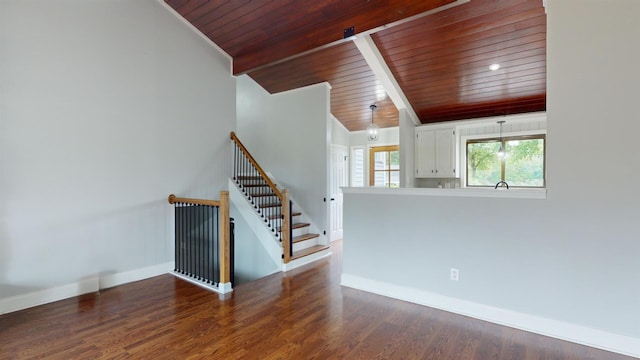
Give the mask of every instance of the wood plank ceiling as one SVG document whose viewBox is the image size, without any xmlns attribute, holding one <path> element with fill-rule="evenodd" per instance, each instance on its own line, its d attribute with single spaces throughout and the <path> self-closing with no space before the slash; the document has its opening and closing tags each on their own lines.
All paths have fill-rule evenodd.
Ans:
<svg viewBox="0 0 640 360">
<path fill-rule="evenodd" d="M 353 42 L 343 39 L 343 30 L 353 25 L 358 36 L 369 34 L 422 124 L 427 123 L 546 110 L 546 17 L 541 0 L 471 0 L 441 11 L 436 10 L 456 0 L 328 0 L 324 1 L 284 0 L 261 1 L 239 0 L 164 0 L 174 9 L 233 58 L 234 74 L 247 74 L 271 94 L 326 81 L 331 84 L 331 112 L 349 131 L 364 130 L 371 121 L 370 105 L 375 103 L 379 108 L 374 115 L 375 123 L 382 127 L 398 126 L 398 110 Z M 501 69 L 489 71 L 490 64 L 499 64 Z"/>
</svg>

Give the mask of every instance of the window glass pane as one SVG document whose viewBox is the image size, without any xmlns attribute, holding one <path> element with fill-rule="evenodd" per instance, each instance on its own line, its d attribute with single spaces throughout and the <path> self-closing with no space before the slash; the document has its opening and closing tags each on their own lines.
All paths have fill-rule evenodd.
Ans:
<svg viewBox="0 0 640 360">
<path fill-rule="evenodd" d="M 492 142 L 467 143 L 467 184 L 470 186 L 493 186 L 501 180 L 501 160 L 497 155 L 500 145 L 499 141 L 490 141 Z"/>
<path fill-rule="evenodd" d="M 353 150 L 352 179 L 352 186 L 357 187 L 361 187 L 365 185 L 364 180 L 364 148 L 357 148 Z"/>
<path fill-rule="evenodd" d="M 374 186 L 378 187 L 379 186 L 386 187 L 387 173 L 386 171 L 375 171 L 374 174 Z"/>
<path fill-rule="evenodd" d="M 399 155 L 399 151 L 391 151 L 389 155 L 390 167 L 390 169 L 395 170 L 399 170 L 400 168 L 400 162 Z"/>
<path fill-rule="evenodd" d="M 369 166 L 370 175 L 369 178 L 369 186 L 380 186 L 389 187 L 391 183 L 391 179 L 390 170 L 397 171 L 400 169 L 399 148 L 397 145 L 392 146 L 371 147 L 370 151 Z"/>
<path fill-rule="evenodd" d="M 510 140 L 506 142 L 505 148 L 507 155 L 505 162 L 505 181 L 511 186 L 544 186 L 544 139 L 524 139 L 520 140 Z"/>
<path fill-rule="evenodd" d="M 391 171 L 390 174 L 390 182 L 389 187 L 396 188 L 398 188 L 400 184 L 400 172 L 398 171 Z"/>
<path fill-rule="evenodd" d="M 383 170 L 387 169 L 388 161 L 388 152 L 376 152 L 374 155 L 374 169 L 377 170 Z"/>
</svg>

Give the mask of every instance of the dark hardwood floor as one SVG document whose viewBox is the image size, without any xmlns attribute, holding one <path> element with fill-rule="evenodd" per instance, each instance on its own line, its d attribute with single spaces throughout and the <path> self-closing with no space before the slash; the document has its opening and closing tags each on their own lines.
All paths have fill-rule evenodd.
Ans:
<svg viewBox="0 0 640 360">
<path fill-rule="evenodd" d="M 341 244 L 337 242 L 334 257 L 284 274 L 279 273 L 256 281 L 239 285 L 230 295 L 220 296 L 168 275 L 158 277 L 105 290 L 97 294 L 86 295 L 0 316 L 0 359 L 132 359 L 433 359 L 596 359 L 619 360 L 630 358 L 457 315 L 340 286 Z"/>
</svg>

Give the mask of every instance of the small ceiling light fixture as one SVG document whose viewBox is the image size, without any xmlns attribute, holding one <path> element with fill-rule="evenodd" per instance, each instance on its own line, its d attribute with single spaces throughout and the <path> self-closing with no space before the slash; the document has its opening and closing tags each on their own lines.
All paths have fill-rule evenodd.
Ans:
<svg viewBox="0 0 640 360">
<path fill-rule="evenodd" d="M 370 141 L 377 141 L 379 137 L 379 128 L 374 122 L 374 112 L 377 108 L 378 107 L 374 104 L 373 104 L 368 107 L 371 109 L 371 124 L 367 127 L 368 139 Z"/>
<path fill-rule="evenodd" d="M 500 146 L 497 155 L 501 158 L 505 158 L 507 155 L 503 148 L 502 127 L 505 122 L 504 120 L 501 120 L 496 122 L 500 125 Z"/>
<path fill-rule="evenodd" d="M 499 69 L 500 69 L 500 64 L 496 63 L 489 65 L 489 69 L 492 71 L 495 71 Z"/>
</svg>

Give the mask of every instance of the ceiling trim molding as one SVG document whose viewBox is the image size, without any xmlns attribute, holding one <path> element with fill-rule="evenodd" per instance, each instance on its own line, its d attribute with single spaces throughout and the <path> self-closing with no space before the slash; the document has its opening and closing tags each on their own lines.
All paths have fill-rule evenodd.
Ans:
<svg viewBox="0 0 640 360">
<path fill-rule="evenodd" d="M 375 75 L 380 82 L 390 98 L 398 110 L 405 109 L 415 125 L 422 125 L 417 115 L 385 61 L 370 35 L 358 35 L 353 41 L 356 46 Z"/>
</svg>

